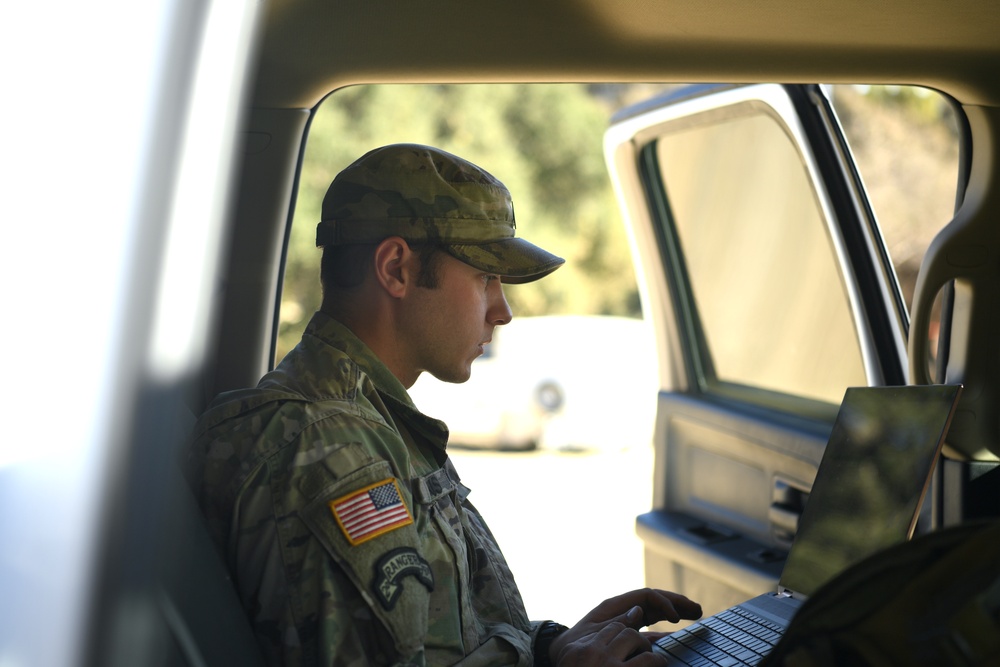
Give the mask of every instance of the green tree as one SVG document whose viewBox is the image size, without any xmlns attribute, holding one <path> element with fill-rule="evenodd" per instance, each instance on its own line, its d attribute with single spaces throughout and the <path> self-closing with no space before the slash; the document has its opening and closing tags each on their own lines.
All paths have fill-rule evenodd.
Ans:
<svg viewBox="0 0 1000 667">
<path fill-rule="evenodd" d="M 367 150 L 389 143 L 410 142 L 434 145 L 478 163 L 503 181 L 513 193 L 519 234 L 567 258 L 567 265 L 543 281 L 506 289 L 516 316 L 577 313 L 639 316 L 639 301 L 624 229 L 612 192 L 603 159 L 602 137 L 608 123 L 609 108 L 582 85 L 494 84 L 490 85 L 381 85 L 350 87 L 334 94 L 322 104 L 311 124 L 286 263 L 278 359 L 294 344 L 321 298 L 318 277 L 319 251 L 313 244 L 323 196 L 334 175 Z"/>
</svg>

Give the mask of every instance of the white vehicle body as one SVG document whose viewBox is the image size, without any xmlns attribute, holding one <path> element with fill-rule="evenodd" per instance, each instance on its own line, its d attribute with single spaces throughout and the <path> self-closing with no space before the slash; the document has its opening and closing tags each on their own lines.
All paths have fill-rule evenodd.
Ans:
<svg viewBox="0 0 1000 667">
<path fill-rule="evenodd" d="M 409 392 L 420 409 L 448 423 L 452 444 L 504 448 L 625 448 L 650 445 L 656 405 L 656 363 L 652 327 L 644 320 L 609 316 L 555 315 L 518 318 L 496 330 L 485 355 L 474 362 L 471 380 L 461 384 L 443 383 L 425 373 Z"/>
</svg>

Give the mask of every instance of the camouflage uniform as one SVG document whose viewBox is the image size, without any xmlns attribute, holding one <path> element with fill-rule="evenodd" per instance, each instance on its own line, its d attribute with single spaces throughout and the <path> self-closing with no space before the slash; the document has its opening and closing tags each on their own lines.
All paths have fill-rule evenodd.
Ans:
<svg viewBox="0 0 1000 667">
<path fill-rule="evenodd" d="M 186 469 L 269 663 L 296 665 L 531 665 L 534 640 L 542 656 L 558 625 L 529 623 L 517 588 L 500 550 L 446 454 L 446 425 L 419 413 L 397 379 L 350 330 L 326 314 L 316 313 L 298 346 L 253 389 L 230 392 L 217 398 L 197 426 Z M 517 237 L 509 191 L 495 177 L 462 159 L 427 146 L 397 145 L 374 149 L 336 176 L 325 199 L 316 245 L 330 246 L 372 243 L 397 235 L 412 243 L 432 242 L 458 259 L 509 282 L 528 282 L 553 272 L 564 260 Z"/>
<path fill-rule="evenodd" d="M 271 664 L 316 665 L 531 665 L 532 630 L 507 563 L 445 452 L 446 425 L 419 412 L 400 383 L 349 330 L 322 313 L 315 314 L 300 344 L 255 388 L 221 395 L 199 422 L 187 467 L 214 537 L 224 553 L 263 650 Z M 392 509 L 368 509 L 368 520 L 384 526 L 369 531 L 354 525 L 341 503 L 359 502 L 365 506 L 372 495 L 395 495 L 403 502 Z"/>
</svg>

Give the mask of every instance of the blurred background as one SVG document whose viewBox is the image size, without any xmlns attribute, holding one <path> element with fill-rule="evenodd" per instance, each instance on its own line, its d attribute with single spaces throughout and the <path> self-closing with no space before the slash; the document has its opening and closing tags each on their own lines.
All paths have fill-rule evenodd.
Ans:
<svg viewBox="0 0 1000 667">
<path fill-rule="evenodd" d="M 452 426 L 452 458 L 502 546 L 521 587 L 530 617 L 571 623 L 607 596 L 643 585 L 642 546 L 634 534 L 634 517 L 650 508 L 652 481 L 652 419 L 655 408 L 656 370 L 650 333 L 644 322 L 626 236 L 604 163 L 601 140 L 613 113 L 627 105 L 677 88 L 660 84 L 390 85 L 352 87 L 335 93 L 323 103 L 310 128 L 291 232 L 281 303 L 277 362 L 295 344 L 320 301 L 319 252 L 314 243 L 322 199 L 331 180 L 341 169 L 372 148 L 395 142 L 429 143 L 479 164 L 508 185 L 514 199 L 519 234 L 566 258 L 566 265 L 544 281 L 505 288 L 516 319 L 498 332 L 488 354 L 475 363 L 471 382 L 456 387 L 423 377 L 411 391 L 418 406 Z M 828 88 L 868 191 L 909 305 L 920 259 L 936 232 L 950 220 L 954 206 L 958 157 L 956 117 L 946 99 L 932 91 L 894 86 L 834 86 Z M 609 363 L 609 347 L 620 356 Z"/>
<path fill-rule="evenodd" d="M 290 238 L 281 306 L 278 360 L 294 345 L 320 300 L 318 276 L 319 253 L 314 244 L 322 199 L 334 175 L 365 152 L 387 143 L 410 142 L 434 145 L 479 164 L 509 186 L 515 202 L 518 233 L 567 258 L 567 265 L 545 280 L 506 289 L 515 317 L 572 314 L 642 317 L 625 234 L 604 163 L 601 141 L 612 114 L 625 106 L 677 88 L 661 84 L 486 84 L 482 85 L 388 85 L 347 87 L 326 99 L 311 125 Z M 920 258 L 935 233 L 950 219 L 954 206 L 958 153 L 956 117 L 946 99 L 931 90 L 896 86 L 830 86 L 829 91 L 863 176 L 909 303 Z"/>
</svg>

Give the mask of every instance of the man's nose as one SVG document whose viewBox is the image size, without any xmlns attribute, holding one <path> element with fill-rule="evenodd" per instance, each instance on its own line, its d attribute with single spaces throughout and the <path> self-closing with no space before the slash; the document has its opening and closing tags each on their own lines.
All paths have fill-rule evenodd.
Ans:
<svg viewBox="0 0 1000 667">
<path fill-rule="evenodd" d="M 494 325 L 504 325 L 509 323 L 512 319 L 513 315 L 502 288 L 500 281 L 496 281 L 496 289 L 493 295 L 492 294 L 490 307 L 487 313 L 487 320 Z"/>
</svg>

